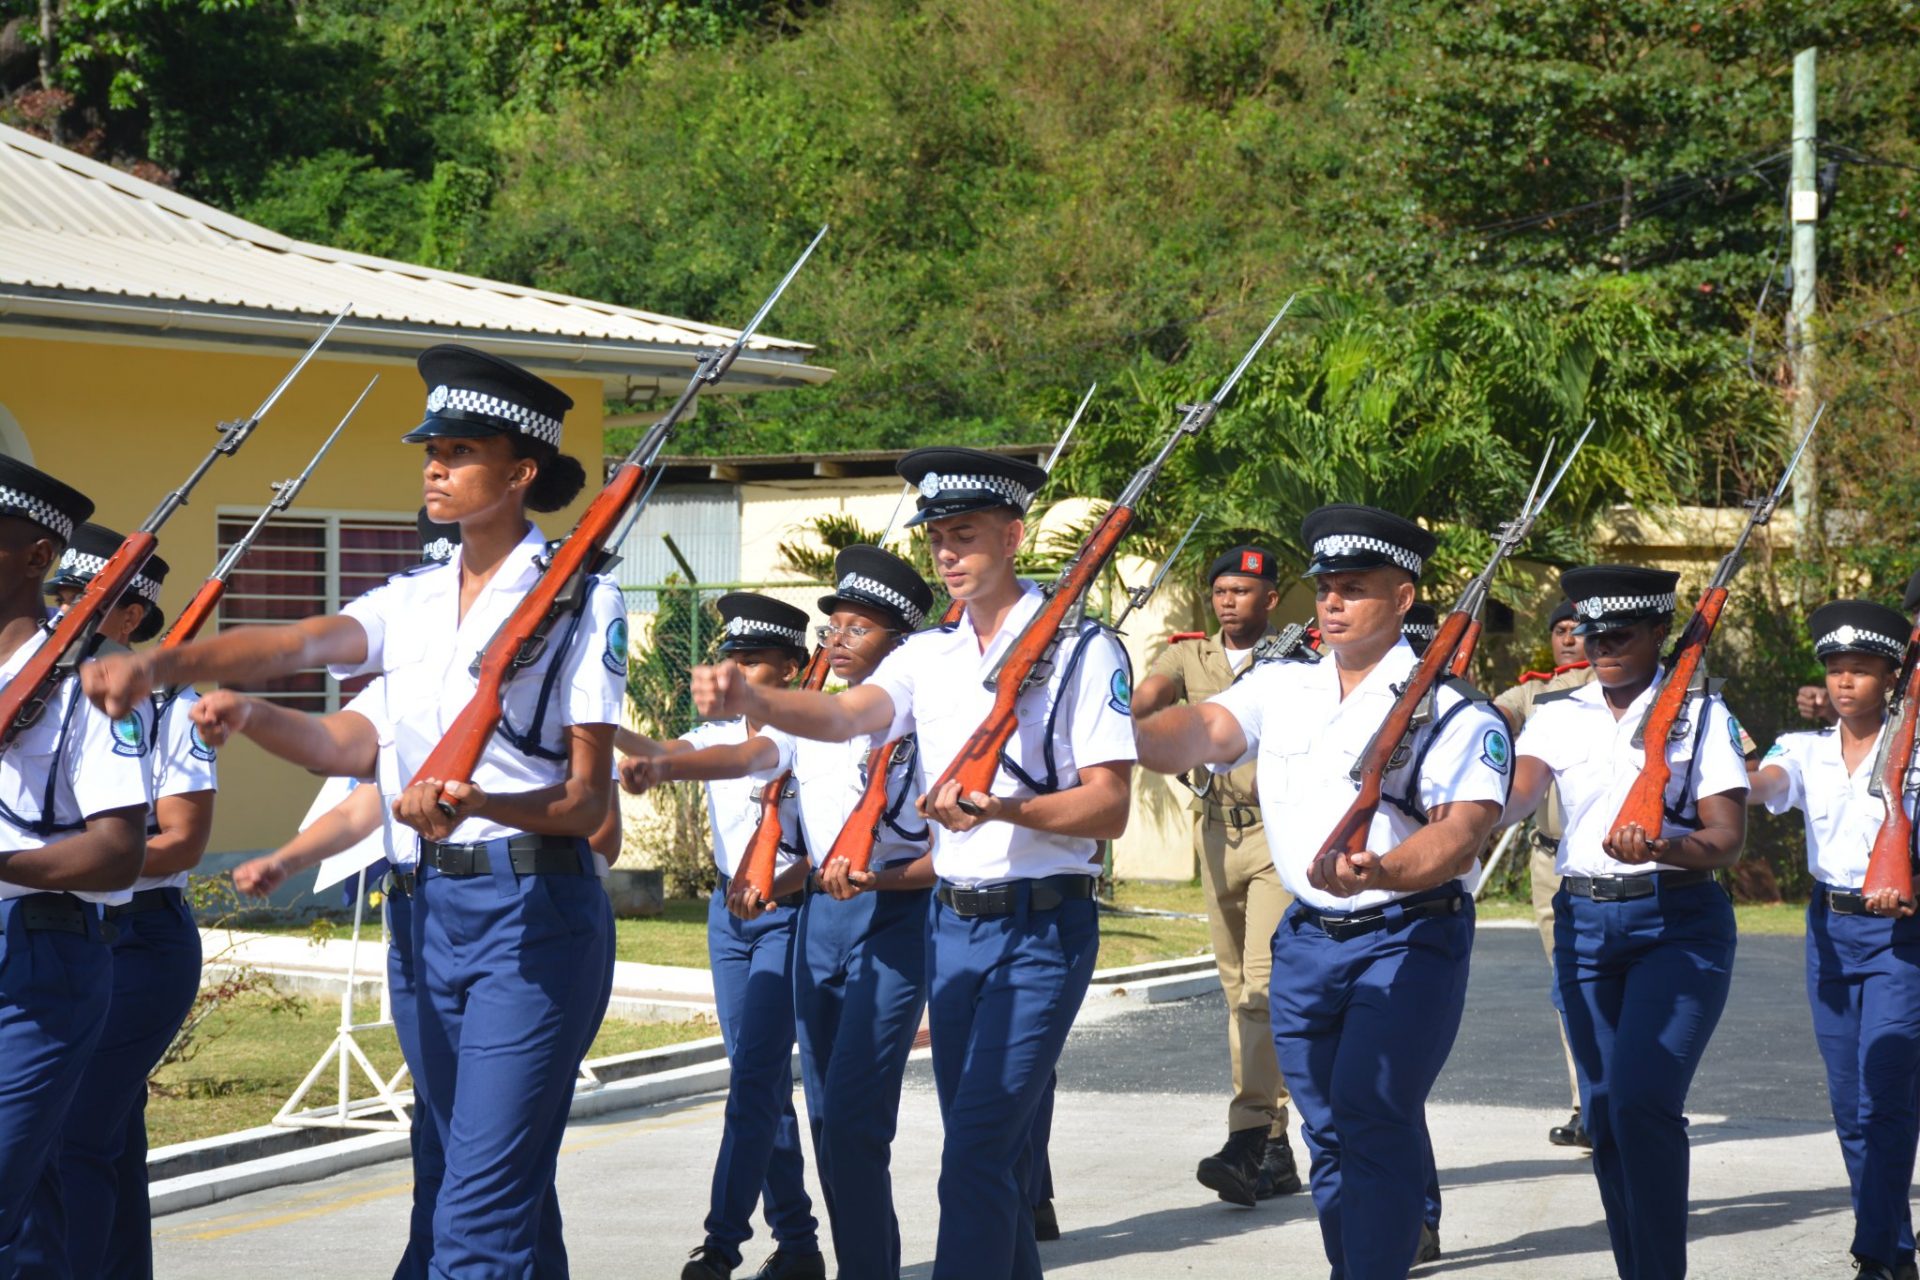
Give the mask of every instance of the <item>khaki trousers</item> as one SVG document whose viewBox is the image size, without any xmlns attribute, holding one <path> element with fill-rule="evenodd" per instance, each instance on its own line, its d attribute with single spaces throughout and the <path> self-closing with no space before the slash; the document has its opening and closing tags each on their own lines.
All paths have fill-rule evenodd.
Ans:
<svg viewBox="0 0 1920 1280">
<path fill-rule="evenodd" d="M 1264 1126 L 1272 1137 L 1287 1133 L 1290 1096 L 1280 1072 L 1271 1031 L 1269 997 L 1272 939 L 1293 897 L 1282 887 L 1260 823 L 1239 830 L 1196 813 L 1195 834 L 1219 973 L 1228 1008 L 1228 1034 L 1234 1093 L 1228 1112 L 1229 1133 Z"/>
<path fill-rule="evenodd" d="M 1537 924 L 1551 970 L 1553 966 L 1554 942 L 1554 915 L 1552 900 L 1559 887 L 1560 879 L 1556 872 L 1556 859 L 1554 854 L 1543 849 L 1528 834 L 1526 838 L 1530 853 L 1531 898 Z M 1556 1010 L 1565 1061 L 1567 1067 L 1572 1109 L 1580 1110 L 1578 1078 L 1570 1048 L 1567 1041 L 1564 1023 Z"/>
</svg>

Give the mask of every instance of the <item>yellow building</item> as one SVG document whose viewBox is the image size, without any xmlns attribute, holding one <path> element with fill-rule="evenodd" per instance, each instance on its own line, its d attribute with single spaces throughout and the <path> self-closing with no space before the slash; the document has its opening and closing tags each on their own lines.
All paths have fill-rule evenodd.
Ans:
<svg viewBox="0 0 1920 1280">
<path fill-rule="evenodd" d="M 351 303 L 349 318 L 236 456 L 221 459 L 161 534 L 161 553 L 173 566 L 161 607 L 176 616 L 229 543 L 271 499 L 270 483 L 296 474 L 371 377 L 381 380 L 289 514 L 275 521 L 234 578 L 220 616 L 222 625 L 329 611 L 418 558 L 413 516 L 421 501 L 416 452 L 398 438 L 420 420 L 425 395 L 411 362 L 429 344 L 456 340 L 517 361 L 551 379 L 576 400 L 562 445 L 594 474 L 603 450 L 603 404 L 608 400 L 642 411 L 676 395 L 700 354 L 735 338 L 727 329 L 294 241 L 10 128 L 0 128 L 0 449 L 72 482 L 97 502 L 97 521 L 131 531 L 215 444 L 217 423 L 251 413 L 334 312 Z M 315 791 L 314 781 L 243 743 L 224 751 L 212 851 L 270 848 L 287 838 Z M 760 392 L 820 384 L 832 373 L 807 362 L 809 345 L 761 335 L 734 365 L 720 393 Z M 338 704 L 339 690 L 319 672 L 272 690 L 292 704 L 322 711 Z M 573 509 L 545 518 L 549 536 L 564 534 L 592 494 L 592 486 Z"/>
</svg>

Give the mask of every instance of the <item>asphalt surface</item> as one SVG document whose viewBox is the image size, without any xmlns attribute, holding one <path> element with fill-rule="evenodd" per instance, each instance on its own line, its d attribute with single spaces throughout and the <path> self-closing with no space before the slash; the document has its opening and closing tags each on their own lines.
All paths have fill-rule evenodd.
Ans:
<svg viewBox="0 0 1920 1280">
<path fill-rule="evenodd" d="M 1222 1206 L 1192 1181 L 1193 1162 L 1219 1144 L 1227 1094 L 1221 999 L 1216 995 L 1081 1022 L 1065 1051 L 1052 1151 L 1064 1239 L 1043 1249 L 1048 1275 L 1084 1278 L 1194 1276 L 1316 1280 L 1328 1274 L 1309 1198 L 1297 1195 L 1247 1211 Z M 1545 1127 L 1566 1117 L 1565 1081 L 1537 936 L 1524 930 L 1482 930 L 1462 1034 L 1428 1111 L 1447 1200 L 1444 1261 L 1414 1273 L 1491 1280 L 1605 1280 L 1615 1274 L 1587 1158 L 1545 1143 Z M 1846 1249 L 1851 1230 L 1843 1168 L 1826 1119 L 1824 1089 L 1805 1004 L 1798 938 L 1744 939 L 1730 1003 L 1692 1093 L 1691 1275 L 1695 1277 L 1851 1275 Z M 559 1183 L 575 1277 L 673 1276 L 700 1236 L 708 1179 L 721 1125 L 721 1099 L 711 1095 L 572 1127 L 563 1151 Z M 159 1277 L 323 1277 L 388 1275 L 404 1241 L 408 1171 L 398 1163 L 166 1217 L 155 1224 Z M 896 1196 L 907 1277 L 928 1277 L 935 1231 L 939 1118 L 926 1062 L 911 1065 L 895 1151 Z M 771 1247 L 759 1227 L 746 1255 L 755 1266 Z"/>
</svg>

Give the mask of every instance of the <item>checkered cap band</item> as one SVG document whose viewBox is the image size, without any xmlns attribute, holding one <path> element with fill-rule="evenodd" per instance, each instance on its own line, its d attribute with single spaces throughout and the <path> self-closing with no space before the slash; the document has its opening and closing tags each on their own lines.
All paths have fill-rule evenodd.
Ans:
<svg viewBox="0 0 1920 1280">
<path fill-rule="evenodd" d="M 64 552 L 58 565 L 57 572 L 88 581 L 98 574 L 108 563 L 106 558 L 69 548 Z M 161 589 L 159 582 L 142 574 L 135 574 L 129 587 L 150 604 L 157 604 Z"/>
<path fill-rule="evenodd" d="M 1415 623 L 1404 625 L 1402 629 L 1404 635 L 1430 642 L 1436 637 L 1438 628 L 1436 624 Z"/>
<path fill-rule="evenodd" d="M 1662 612 L 1671 613 L 1676 607 L 1677 597 L 1675 593 L 1628 596 L 1599 596 L 1574 601 L 1575 612 L 1582 618 L 1591 620 L 1620 615 L 1645 614 Z"/>
<path fill-rule="evenodd" d="M 924 620 L 924 614 L 908 597 L 883 583 L 868 576 L 851 573 L 841 577 L 836 589 L 842 595 L 855 593 L 882 601 L 900 613 L 911 629 L 918 629 Z"/>
<path fill-rule="evenodd" d="M 736 617 L 728 620 L 726 624 L 726 635 L 730 638 L 753 638 L 764 637 L 776 643 L 802 649 L 806 649 L 806 639 L 803 630 L 782 626 L 775 623 L 752 618 Z"/>
<path fill-rule="evenodd" d="M 1905 657 L 1905 638 L 1898 638 L 1845 624 L 1821 637 L 1815 644 L 1816 656 L 1824 657 L 1830 653 L 1842 651 L 1862 651 L 1899 660 Z"/>
<path fill-rule="evenodd" d="M 76 522 L 43 499 L 0 484 L 0 513 L 8 510 L 26 517 L 56 533 L 63 540 L 71 539 Z"/>
<path fill-rule="evenodd" d="M 1410 550 L 1379 538 L 1363 535 L 1340 534 L 1328 536 L 1315 542 L 1312 549 L 1314 559 L 1338 558 L 1367 553 L 1382 555 L 1394 564 L 1417 576 L 1422 573 L 1423 559 Z"/>
<path fill-rule="evenodd" d="M 498 418 L 515 424 L 522 433 L 530 435 L 556 448 L 561 445 L 562 421 L 526 406 L 488 393 L 441 384 L 433 388 L 428 397 L 427 406 L 428 413 L 436 413 L 448 408 Z"/>
<path fill-rule="evenodd" d="M 931 501 L 950 491 L 984 490 L 996 494 L 1023 512 L 1028 508 L 1034 495 L 1030 490 L 1010 478 L 990 475 L 947 474 L 929 472 L 919 481 L 919 491 L 924 499 Z"/>
</svg>

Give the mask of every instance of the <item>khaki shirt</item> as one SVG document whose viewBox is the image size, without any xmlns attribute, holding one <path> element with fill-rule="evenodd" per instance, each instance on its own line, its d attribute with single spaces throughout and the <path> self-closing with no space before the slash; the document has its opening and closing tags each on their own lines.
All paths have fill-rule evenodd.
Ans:
<svg viewBox="0 0 1920 1280">
<path fill-rule="evenodd" d="M 1517 735 L 1534 713 L 1536 699 L 1543 694 L 1581 687 L 1592 681 L 1593 675 L 1591 667 L 1582 667 L 1562 673 L 1544 681 L 1526 681 L 1509 689 L 1494 698 L 1494 704 L 1508 719 Z M 1542 836 L 1558 841 L 1565 831 L 1565 815 L 1556 786 L 1550 787 L 1534 818 L 1536 828 Z"/>
<path fill-rule="evenodd" d="M 1176 698 L 1196 705 L 1232 686 L 1237 674 L 1229 661 L 1217 632 L 1197 640 L 1187 640 L 1169 644 L 1154 661 L 1149 674 L 1165 676 L 1173 683 Z M 1215 775 L 1205 798 L 1195 797 L 1193 809 L 1203 813 L 1210 806 L 1225 808 L 1237 806 L 1253 809 L 1257 819 L 1256 764 L 1251 761 L 1228 773 Z M 1265 636 L 1276 634 L 1270 624 Z M 1205 776 L 1204 767 L 1198 773 Z"/>
</svg>

